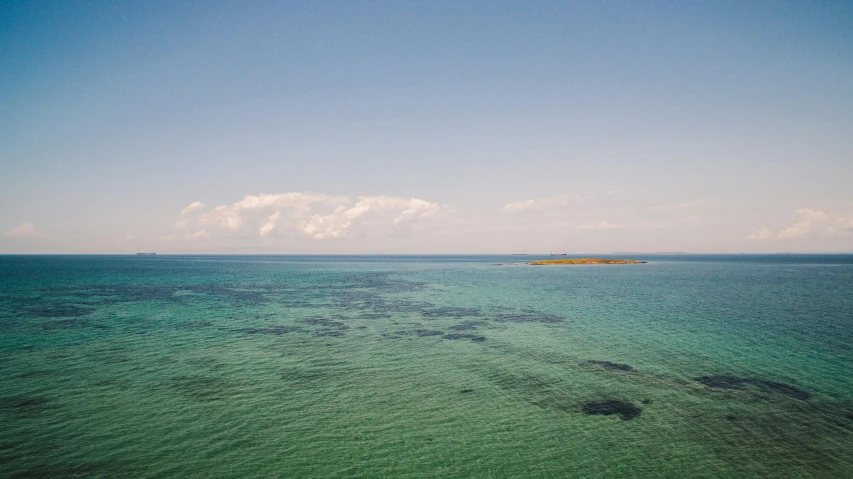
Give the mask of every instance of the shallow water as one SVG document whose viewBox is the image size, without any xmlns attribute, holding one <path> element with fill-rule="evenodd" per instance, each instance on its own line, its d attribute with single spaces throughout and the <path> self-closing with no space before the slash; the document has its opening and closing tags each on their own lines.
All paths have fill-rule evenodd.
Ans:
<svg viewBox="0 0 853 479">
<path fill-rule="evenodd" d="M 642 265 L 532 266 L 519 264 L 536 256 L 319 257 L 320 256 L 0 256 L 0 470 L 4 477 L 114 477 L 118 476 L 259 477 L 851 477 L 853 471 L 853 256 L 648 256 Z"/>
</svg>

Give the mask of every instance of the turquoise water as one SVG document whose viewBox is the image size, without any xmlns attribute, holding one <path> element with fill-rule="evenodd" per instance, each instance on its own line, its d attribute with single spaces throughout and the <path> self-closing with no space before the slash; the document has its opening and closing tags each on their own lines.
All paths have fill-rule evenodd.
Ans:
<svg viewBox="0 0 853 479">
<path fill-rule="evenodd" d="M 529 266 L 520 263 L 536 256 L 314 257 L 258 256 L 157 256 L 0 256 L 0 476 L 9 477 L 852 477 L 853 465 L 853 256 L 659 256 L 639 265 Z"/>
</svg>

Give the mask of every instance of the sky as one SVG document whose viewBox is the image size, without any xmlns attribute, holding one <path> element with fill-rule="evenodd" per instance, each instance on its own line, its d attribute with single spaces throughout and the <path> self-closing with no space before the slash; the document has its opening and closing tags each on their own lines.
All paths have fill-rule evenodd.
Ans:
<svg viewBox="0 0 853 479">
<path fill-rule="evenodd" d="M 853 252 L 853 2 L 693 2 L 334 2 L 3 1 L 0 10 L 0 253 L 396 254 L 681 252 L 705 253 Z"/>
</svg>

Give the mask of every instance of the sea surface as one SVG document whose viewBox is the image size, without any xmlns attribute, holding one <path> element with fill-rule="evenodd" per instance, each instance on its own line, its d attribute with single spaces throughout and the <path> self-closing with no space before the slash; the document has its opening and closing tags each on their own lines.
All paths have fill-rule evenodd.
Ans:
<svg viewBox="0 0 853 479">
<path fill-rule="evenodd" d="M 649 263 L 633 265 L 532 266 L 524 264 L 538 256 L 0 256 L 0 477 L 718 477 L 853 477 L 853 255 L 630 256 Z"/>
</svg>

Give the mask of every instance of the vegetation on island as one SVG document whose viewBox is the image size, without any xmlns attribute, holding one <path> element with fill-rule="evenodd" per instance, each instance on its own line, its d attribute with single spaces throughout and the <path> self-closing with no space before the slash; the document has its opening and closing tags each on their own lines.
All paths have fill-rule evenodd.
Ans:
<svg viewBox="0 0 853 479">
<path fill-rule="evenodd" d="M 590 258 L 574 258 L 570 259 L 539 260 L 528 263 L 528 264 L 533 265 L 569 264 L 571 265 L 584 264 L 636 264 L 647 263 L 644 261 L 640 261 L 632 259 L 627 260 L 623 259 L 612 259 Z"/>
</svg>

